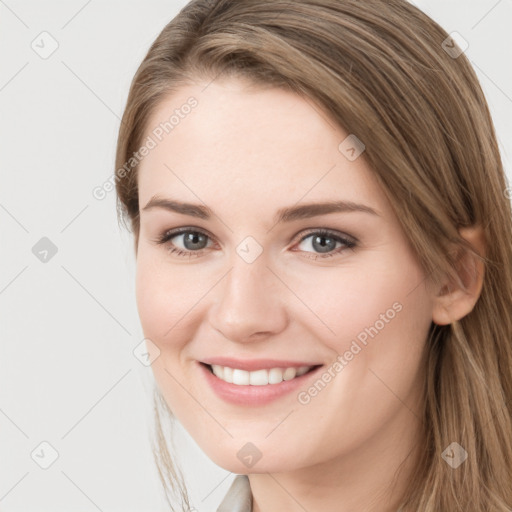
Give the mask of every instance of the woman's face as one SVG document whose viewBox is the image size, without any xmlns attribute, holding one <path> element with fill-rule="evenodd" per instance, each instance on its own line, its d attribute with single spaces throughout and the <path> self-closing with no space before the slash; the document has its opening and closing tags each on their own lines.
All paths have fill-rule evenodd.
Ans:
<svg viewBox="0 0 512 512">
<path fill-rule="evenodd" d="M 155 378 L 171 410 L 203 450 L 216 464 L 236 473 L 290 471 L 357 454 L 359 459 L 392 452 L 417 429 L 423 379 L 421 355 L 432 318 L 433 299 L 424 275 L 385 196 L 365 162 L 363 147 L 311 102 L 285 90 L 249 88 L 246 82 L 232 79 L 186 86 L 160 104 L 149 121 L 145 141 L 148 149 L 139 169 L 140 238 L 138 244 L 136 287 L 138 309 L 144 334 L 159 355 L 152 364 Z M 204 363 L 215 364 L 216 377 Z"/>
</svg>

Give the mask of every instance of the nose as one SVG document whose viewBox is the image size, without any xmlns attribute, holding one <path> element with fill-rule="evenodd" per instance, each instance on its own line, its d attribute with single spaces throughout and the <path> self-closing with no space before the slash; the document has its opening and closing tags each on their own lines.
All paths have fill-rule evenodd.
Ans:
<svg viewBox="0 0 512 512">
<path fill-rule="evenodd" d="M 266 261 L 262 256 L 250 264 L 236 256 L 231 269 L 216 289 L 215 302 L 210 309 L 209 318 L 211 326 L 232 341 L 241 342 L 259 341 L 280 332 L 286 327 L 288 319 L 285 304 L 286 288 L 268 267 Z"/>
</svg>

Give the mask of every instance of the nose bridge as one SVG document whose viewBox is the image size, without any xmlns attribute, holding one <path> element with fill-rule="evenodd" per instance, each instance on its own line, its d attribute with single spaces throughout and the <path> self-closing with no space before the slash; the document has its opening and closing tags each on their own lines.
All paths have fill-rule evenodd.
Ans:
<svg viewBox="0 0 512 512">
<path fill-rule="evenodd" d="M 282 299 L 283 290 L 275 276 L 267 267 L 267 259 L 261 256 L 250 263 L 235 253 L 231 263 L 231 268 L 218 290 L 219 297 L 210 316 L 210 320 L 214 328 L 222 332 L 224 336 L 234 341 L 246 341 L 254 335 L 271 334 L 278 332 L 286 326 L 286 314 L 285 303 Z"/>
</svg>

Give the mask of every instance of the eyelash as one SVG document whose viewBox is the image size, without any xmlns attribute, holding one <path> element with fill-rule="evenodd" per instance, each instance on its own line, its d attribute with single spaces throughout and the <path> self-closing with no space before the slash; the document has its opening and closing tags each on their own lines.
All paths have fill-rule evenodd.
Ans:
<svg viewBox="0 0 512 512">
<path fill-rule="evenodd" d="M 357 247 L 357 243 L 354 239 L 350 239 L 330 230 L 319 228 L 320 229 L 311 230 L 296 243 L 299 244 L 313 235 L 318 235 L 322 237 L 327 237 L 343 244 L 345 247 L 340 247 L 330 252 L 324 254 L 318 253 L 312 253 L 305 251 L 308 254 L 314 254 L 311 256 L 303 256 L 312 259 L 325 259 L 336 255 L 347 249 L 353 250 Z M 165 245 L 173 238 L 179 235 L 188 233 L 199 234 L 205 236 L 211 240 L 211 238 L 207 233 L 195 228 L 179 228 L 179 229 L 168 231 L 164 233 L 158 238 L 154 242 L 160 245 Z M 195 251 L 179 249 L 171 244 L 167 251 L 180 257 L 186 257 L 190 258 L 199 256 L 207 249 L 202 249 Z"/>
</svg>

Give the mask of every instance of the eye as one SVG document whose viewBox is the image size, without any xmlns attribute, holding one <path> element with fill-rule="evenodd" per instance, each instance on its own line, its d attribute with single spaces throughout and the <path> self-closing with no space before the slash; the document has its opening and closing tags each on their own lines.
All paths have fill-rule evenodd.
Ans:
<svg viewBox="0 0 512 512">
<path fill-rule="evenodd" d="M 163 245 L 169 245 L 168 251 L 179 256 L 183 256 L 192 257 L 200 255 L 208 245 L 209 235 L 199 230 L 188 228 L 182 228 L 166 232 L 154 242 Z"/>
<path fill-rule="evenodd" d="M 312 252 L 307 249 L 312 249 L 317 252 L 305 257 L 315 259 L 320 259 L 334 256 L 346 249 L 354 249 L 357 244 L 355 239 L 349 238 L 343 235 L 323 229 L 318 229 L 302 237 L 298 245 L 303 244 L 301 251 Z"/>
</svg>

